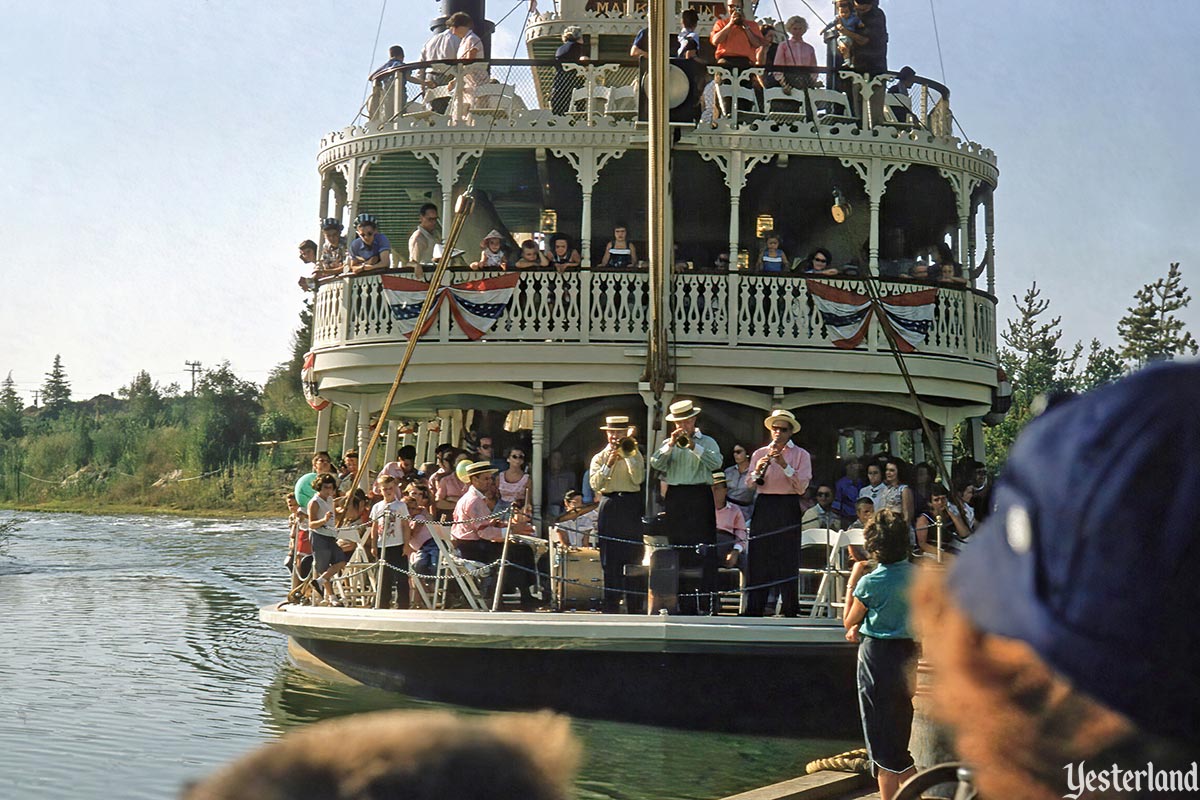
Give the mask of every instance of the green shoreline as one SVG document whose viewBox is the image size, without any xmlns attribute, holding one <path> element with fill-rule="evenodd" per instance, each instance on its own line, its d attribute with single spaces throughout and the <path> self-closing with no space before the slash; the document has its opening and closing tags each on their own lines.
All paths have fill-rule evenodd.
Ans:
<svg viewBox="0 0 1200 800">
<path fill-rule="evenodd" d="M 285 519 L 287 515 L 274 512 L 260 511 L 248 511 L 236 509 L 189 509 L 131 504 L 99 504 L 90 502 L 52 501 L 38 504 L 0 502 L 0 510 L 48 513 L 68 513 L 107 516 L 133 515 L 187 517 L 206 519 Z"/>
</svg>

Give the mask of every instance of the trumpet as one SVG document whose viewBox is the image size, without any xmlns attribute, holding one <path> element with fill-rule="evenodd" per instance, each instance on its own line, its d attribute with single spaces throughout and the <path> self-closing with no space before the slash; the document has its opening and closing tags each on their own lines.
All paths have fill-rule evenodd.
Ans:
<svg viewBox="0 0 1200 800">
<path fill-rule="evenodd" d="M 638 448 L 636 437 L 637 428 L 631 425 L 627 430 L 625 436 L 618 440 L 616 447 L 617 452 L 621 458 L 632 458 L 637 454 Z"/>
<path fill-rule="evenodd" d="M 677 429 L 672 436 L 672 442 L 675 447 L 690 449 L 693 443 L 691 437 L 686 431 Z"/>
</svg>

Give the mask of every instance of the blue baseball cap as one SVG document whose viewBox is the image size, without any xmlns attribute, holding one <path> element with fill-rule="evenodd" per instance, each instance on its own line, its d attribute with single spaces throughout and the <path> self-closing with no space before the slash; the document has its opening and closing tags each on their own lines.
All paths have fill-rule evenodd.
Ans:
<svg viewBox="0 0 1200 800">
<path fill-rule="evenodd" d="M 1200 574 L 1191 571 L 1200 567 L 1200 362 L 1149 367 L 1119 382 L 1055 406 L 1026 426 L 1011 450 L 1003 475 L 994 488 L 995 509 L 964 549 L 948 578 L 949 588 L 962 609 L 982 631 L 1027 642 L 1045 662 L 1081 690 L 1150 732 L 1192 743 L 1200 743 Z"/>
</svg>

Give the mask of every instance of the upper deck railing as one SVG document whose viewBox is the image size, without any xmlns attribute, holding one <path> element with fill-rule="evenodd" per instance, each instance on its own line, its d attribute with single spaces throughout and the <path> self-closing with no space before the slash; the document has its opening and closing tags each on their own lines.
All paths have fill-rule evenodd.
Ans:
<svg viewBox="0 0 1200 800">
<path fill-rule="evenodd" d="M 725 347 L 752 346 L 792 349 L 836 349 L 835 340 L 851 331 L 856 323 L 829 319 L 831 289 L 843 315 L 846 306 L 866 300 L 868 289 L 863 279 L 839 277 L 690 272 L 674 275 L 670 329 L 674 343 Z M 524 270 L 504 312 L 484 338 L 491 342 L 642 343 L 646 339 L 649 303 L 648 275 L 644 272 L 587 270 L 560 274 L 554 271 Z M 899 325 L 928 324 L 925 333 L 914 335 L 914 353 L 942 356 L 989 365 L 995 365 L 995 297 L 961 286 L 906 280 L 875 281 L 886 308 L 902 309 Z M 394 309 L 379 274 L 327 278 L 316 290 L 313 349 L 404 340 L 401 320 L 407 316 Z M 449 304 L 443 302 L 438 319 L 423 340 L 434 343 L 466 342 L 468 337 L 452 318 Z M 859 349 L 870 352 L 887 349 L 877 322 L 869 319 Z M 455 273 L 451 281 L 471 280 L 503 273 Z M 900 300 L 919 291 L 927 294 Z"/>
<path fill-rule="evenodd" d="M 484 126 L 524 119 L 531 122 L 554 119 L 555 123 L 589 127 L 618 123 L 635 124 L 639 117 L 640 67 L 632 60 L 571 62 L 524 60 L 418 62 L 401 65 L 381 75 L 360 114 L 369 124 L 442 119 L 455 126 Z M 878 90 L 885 95 L 882 116 L 872 124 L 907 130 L 924 130 L 939 136 L 953 133 L 948 88 L 936 81 L 916 75 L 899 85 L 898 73 L 885 73 L 872 79 L 858 72 L 817 67 L 755 67 L 741 70 L 712 66 L 706 68 L 720 89 L 712 101 L 717 117 L 738 128 L 765 120 L 778 125 L 862 126 L 866 104 L 863 96 Z"/>
</svg>

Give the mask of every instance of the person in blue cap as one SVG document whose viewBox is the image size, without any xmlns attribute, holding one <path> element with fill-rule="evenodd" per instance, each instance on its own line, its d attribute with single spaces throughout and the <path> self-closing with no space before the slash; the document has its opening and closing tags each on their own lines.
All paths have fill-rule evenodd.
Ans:
<svg viewBox="0 0 1200 800">
<path fill-rule="evenodd" d="M 1155 798 L 1200 796 L 1200 627 L 1193 618 L 1200 606 L 1200 582 L 1192 572 L 1200 555 L 1200 522 L 1195 499 L 1200 493 L 1200 363 L 1152 366 L 1110 386 L 1057 403 L 1028 425 L 1015 443 L 995 491 L 995 508 L 947 575 L 930 570 L 917 583 L 913 599 L 916 626 L 935 677 L 935 714 L 953 730 L 958 755 L 974 767 L 980 796 L 1029 800 L 1088 797 Z M 1135 504 L 1130 498 L 1151 498 L 1155 501 Z"/>
</svg>

